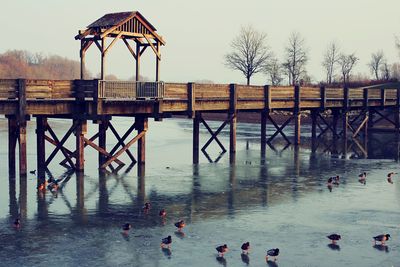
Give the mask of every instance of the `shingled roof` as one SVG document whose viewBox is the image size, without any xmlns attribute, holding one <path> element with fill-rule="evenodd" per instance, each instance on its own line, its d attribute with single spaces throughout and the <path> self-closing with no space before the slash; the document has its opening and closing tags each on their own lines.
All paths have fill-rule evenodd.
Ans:
<svg viewBox="0 0 400 267">
<path fill-rule="evenodd" d="M 127 20 L 136 16 L 138 16 L 150 27 L 152 31 L 156 31 L 155 27 L 149 22 L 137 11 L 133 11 L 131 12 L 125 12 L 111 13 L 107 14 L 90 24 L 87 28 L 91 28 L 102 27 L 100 28 L 106 27 L 104 28 L 115 26 L 121 23 L 126 20 Z"/>
</svg>

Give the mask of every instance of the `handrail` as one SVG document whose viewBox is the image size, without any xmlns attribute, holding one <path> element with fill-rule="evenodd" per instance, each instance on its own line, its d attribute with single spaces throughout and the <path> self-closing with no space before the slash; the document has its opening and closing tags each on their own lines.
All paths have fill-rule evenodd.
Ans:
<svg viewBox="0 0 400 267">
<path fill-rule="evenodd" d="M 140 98 L 149 99 L 162 99 L 164 96 L 164 82 L 153 82 L 131 81 L 119 81 L 99 80 L 98 91 L 98 98 L 115 99 L 142 99 Z"/>
</svg>

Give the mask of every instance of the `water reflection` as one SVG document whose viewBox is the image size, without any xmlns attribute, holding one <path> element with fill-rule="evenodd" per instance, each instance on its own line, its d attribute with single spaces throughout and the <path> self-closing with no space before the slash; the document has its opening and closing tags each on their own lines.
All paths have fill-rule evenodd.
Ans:
<svg viewBox="0 0 400 267">
<path fill-rule="evenodd" d="M 377 244 L 372 247 L 380 251 L 385 251 L 383 252 L 389 253 L 389 247 L 387 245 Z"/>
<path fill-rule="evenodd" d="M 246 264 L 247 265 L 251 264 L 250 263 L 250 259 L 248 255 L 243 253 L 242 252 L 241 257 L 242 262 Z"/>
<path fill-rule="evenodd" d="M 336 244 L 331 243 L 327 245 L 330 249 L 336 251 L 340 251 L 340 246 L 337 244 Z"/>
</svg>

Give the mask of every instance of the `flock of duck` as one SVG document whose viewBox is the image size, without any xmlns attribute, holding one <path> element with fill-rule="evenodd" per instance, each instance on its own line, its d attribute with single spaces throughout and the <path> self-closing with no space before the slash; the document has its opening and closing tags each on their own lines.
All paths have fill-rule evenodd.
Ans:
<svg viewBox="0 0 400 267">
<path fill-rule="evenodd" d="M 46 186 L 51 192 L 58 191 L 58 181 L 51 178 L 48 181 L 38 186 L 38 191 L 46 190 Z M 385 242 L 389 240 L 390 234 L 385 233 L 372 237 L 376 246 L 378 241 L 380 246 L 386 247 Z M 326 237 L 332 242 L 329 246 L 333 249 L 339 249 L 337 242 L 341 239 L 341 235 L 337 233 L 332 233 Z M 266 251 L 265 261 L 268 263 L 271 256 L 275 262 L 280 252 L 280 248 L 273 248 Z M 226 243 L 215 248 L 218 254 L 217 259 L 221 260 L 229 250 L 229 249 Z M 328 178 L 327 183 L 328 190 L 332 192 L 333 185 L 340 185 L 340 178 L 338 175 Z M 160 247 L 163 249 L 171 250 L 172 238 L 169 234 L 167 237 L 161 239 Z M 247 262 L 250 249 L 250 242 L 246 242 L 241 245 L 242 257 L 243 260 L 247 258 Z M 186 225 L 183 219 L 174 223 L 179 233 L 184 234 L 182 231 Z M 130 223 L 125 223 L 122 227 L 123 235 L 127 236 L 132 226 Z M 358 175 L 358 181 L 365 185 L 368 173 L 364 172 Z M 151 208 L 151 202 L 146 202 L 141 210 L 146 214 L 148 214 Z M 393 185 L 393 179 L 396 172 L 391 172 L 387 174 L 387 182 Z M 166 209 L 161 209 L 159 212 L 159 217 L 165 222 L 167 214 Z M 16 218 L 12 226 L 18 230 L 21 226 L 21 222 L 19 218 Z"/>
</svg>

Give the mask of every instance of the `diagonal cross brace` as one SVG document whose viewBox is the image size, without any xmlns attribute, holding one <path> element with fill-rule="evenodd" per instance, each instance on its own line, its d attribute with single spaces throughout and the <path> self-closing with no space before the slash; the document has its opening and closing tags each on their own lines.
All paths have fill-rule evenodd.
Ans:
<svg viewBox="0 0 400 267">
<path fill-rule="evenodd" d="M 58 142 L 58 139 L 55 134 L 49 126 L 47 126 L 47 128 L 52 136 L 58 144 L 57 145 L 55 149 L 53 151 L 48 158 L 45 163 L 46 166 L 48 166 L 51 161 L 55 156 L 60 149 L 68 160 L 72 168 L 75 168 L 75 166 L 69 156 L 63 148 L 64 143 L 65 143 L 74 130 L 76 129 L 77 125 L 78 124 L 74 123 L 73 124 L 62 139 Z"/>
<path fill-rule="evenodd" d="M 130 141 L 122 148 L 117 152 L 109 159 L 102 165 L 101 166 L 100 168 L 104 169 L 105 168 L 118 158 L 121 154 L 127 150 L 132 145 L 137 141 L 144 136 L 147 130 L 144 130 L 141 132 Z"/>
<path fill-rule="evenodd" d="M 133 124 L 126 132 L 121 138 L 118 133 L 111 123 L 110 121 L 109 123 L 109 127 L 117 139 L 118 140 L 117 144 L 113 147 L 109 153 L 112 155 L 116 152 L 119 146 L 120 146 L 124 147 L 125 145 L 124 141 L 131 133 L 136 127 L 136 123 Z M 129 150 L 126 150 L 126 152 L 131 160 L 136 163 L 136 159 L 135 158 Z"/>
<path fill-rule="evenodd" d="M 267 115 L 268 120 L 270 120 L 272 124 L 273 124 L 277 131 L 267 140 L 267 143 L 271 143 L 275 137 L 279 134 L 281 134 L 283 138 L 287 141 L 288 144 L 291 144 L 290 140 L 287 137 L 284 133 L 283 130 L 290 122 L 293 118 L 293 116 L 290 117 L 280 126 L 274 121 L 270 115 Z"/>
<path fill-rule="evenodd" d="M 218 144 L 222 150 L 223 153 L 227 151 L 223 145 L 219 140 L 217 136 L 225 127 L 228 123 L 229 122 L 231 121 L 232 117 L 229 117 L 228 119 L 224 121 L 222 125 L 214 132 L 213 131 L 202 117 L 201 120 L 201 121 L 211 135 L 211 137 L 202 148 L 201 150 L 204 152 L 214 139 Z"/>
</svg>

